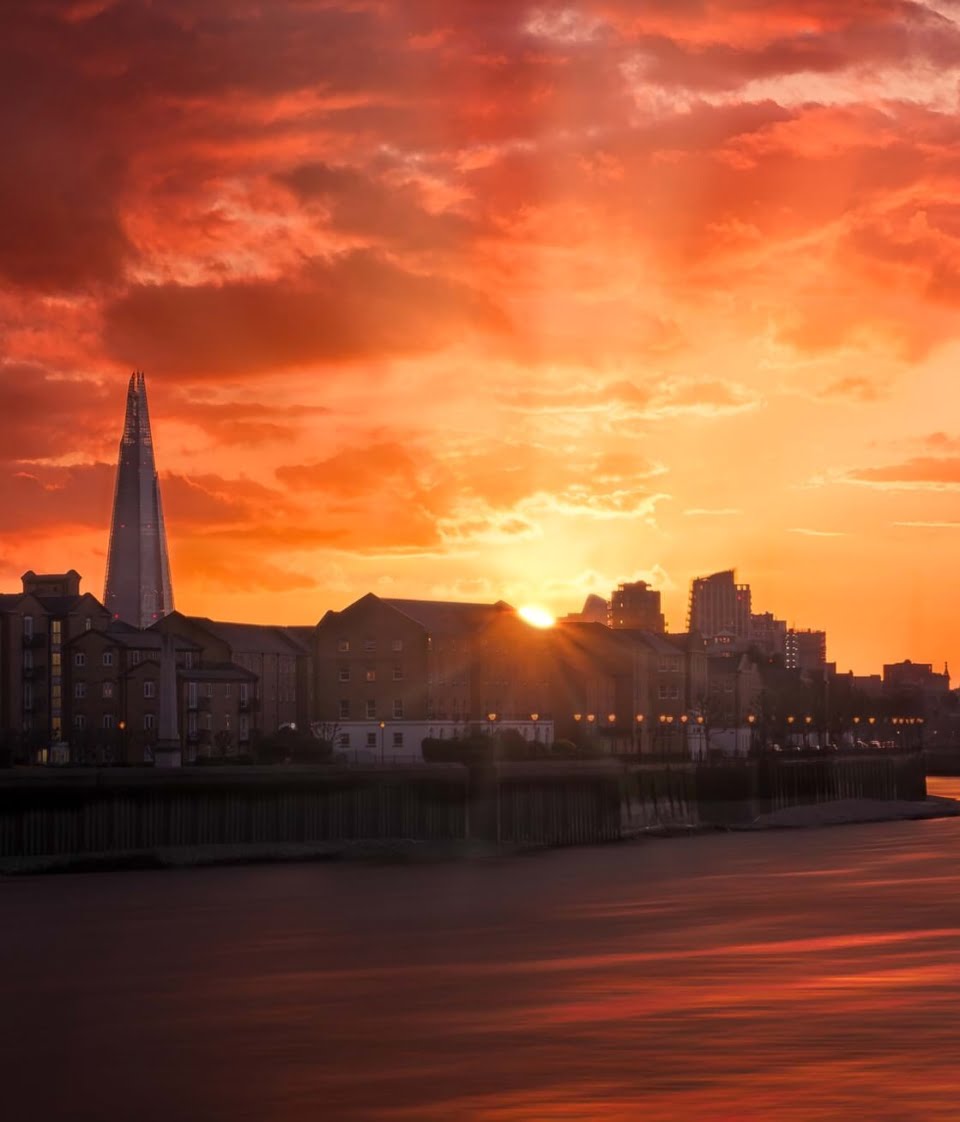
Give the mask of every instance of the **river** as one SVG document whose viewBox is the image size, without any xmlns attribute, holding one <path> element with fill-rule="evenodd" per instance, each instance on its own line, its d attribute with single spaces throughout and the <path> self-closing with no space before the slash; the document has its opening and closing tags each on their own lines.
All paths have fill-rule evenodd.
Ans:
<svg viewBox="0 0 960 1122">
<path fill-rule="evenodd" d="M 960 1116 L 957 1015 L 960 1007 L 960 818 L 805 830 L 702 835 L 459 863 L 390 864 L 336 863 L 11 878 L 0 882 L 0 1099 L 10 1120 L 190 1120 L 482 1122 L 629 1120 L 955 1119 Z M 960 780 L 932 780 L 931 793 L 960 796 Z"/>
</svg>

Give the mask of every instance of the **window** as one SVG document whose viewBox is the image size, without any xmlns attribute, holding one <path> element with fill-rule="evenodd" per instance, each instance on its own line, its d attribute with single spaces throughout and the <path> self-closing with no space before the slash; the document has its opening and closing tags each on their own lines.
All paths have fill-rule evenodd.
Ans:
<svg viewBox="0 0 960 1122">
<path fill-rule="evenodd" d="M 102 720 L 102 728 L 107 729 L 112 729 L 114 726 L 114 720 L 113 715 L 108 713 L 103 715 Z"/>
<path fill-rule="evenodd" d="M 675 700 L 679 699 L 680 693 L 678 686 L 675 685 L 670 687 L 670 698 Z"/>
<path fill-rule="evenodd" d="M 194 666 L 194 652 L 189 651 L 185 653 L 185 662 L 184 664 L 186 669 L 192 669 Z"/>
<path fill-rule="evenodd" d="M 350 744 L 350 737 L 349 733 L 343 732 L 338 735 L 338 743 L 340 747 L 349 748 Z"/>
<path fill-rule="evenodd" d="M 84 652 L 75 652 L 73 662 L 75 667 L 83 667 L 86 663 L 86 656 Z"/>
<path fill-rule="evenodd" d="M 85 681 L 79 681 L 74 683 L 74 691 L 73 695 L 75 699 L 84 699 L 87 695 L 87 687 Z"/>
<path fill-rule="evenodd" d="M 62 622 L 59 620 L 53 620 L 51 623 L 51 640 L 54 645 L 59 645 L 61 641 L 62 631 Z"/>
<path fill-rule="evenodd" d="M 196 737 L 198 728 L 197 721 L 197 716 L 196 712 L 188 712 L 188 735 L 192 737 Z"/>
<path fill-rule="evenodd" d="M 349 699 L 340 699 L 339 704 L 339 719 L 350 719 L 350 703 Z"/>
<path fill-rule="evenodd" d="M 396 662 L 393 667 L 393 681 L 403 681 L 403 671 L 402 664 Z"/>
<path fill-rule="evenodd" d="M 59 651 L 55 651 L 51 653 L 51 667 L 59 671 L 62 664 L 61 659 L 61 655 Z"/>
<path fill-rule="evenodd" d="M 86 718 L 84 714 L 79 714 L 74 717 L 73 724 L 75 729 L 80 730 L 84 730 L 86 726 Z"/>
<path fill-rule="evenodd" d="M 84 626 L 84 630 L 89 632 L 92 628 L 92 620 L 90 616 L 85 617 Z"/>
<path fill-rule="evenodd" d="M 402 731 L 394 731 L 392 735 L 392 743 L 394 748 L 403 747 L 404 739 L 404 735 Z"/>
<path fill-rule="evenodd" d="M 391 643 L 391 650 L 396 653 L 402 652 L 403 648 L 403 640 L 394 638 Z"/>
<path fill-rule="evenodd" d="M 155 680 L 145 680 L 143 683 L 143 694 L 144 698 L 156 698 L 156 684 Z"/>
<path fill-rule="evenodd" d="M 102 682 L 101 696 L 105 699 L 111 699 L 114 695 L 114 683 L 109 681 Z"/>
<path fill-rule="evenodd" d="M 365 715 L 367 719 L 376 719 L 376 702 L 372 699 L 368 699 L 365 704 Z"/>
<path fill-rule="evenodd" d="M 658 698 L 662 700 L 669 698 L 669 687 L 665 684 L 660 684 L 658 688 Z"/>
<path fill-rule="evenodd" d="M 141 652 L 137 649 L 129 651 L 129 663 L 131 666 L 135 666 L 139 664 L 141 660 Z"/>
<path fill-rule="evenodd" d="M 156 719 L 155 715 L 151 713 L 144 714 L 143 725 L 145 731 L 150 731 L 154 729 L 156 725 Z"/>
<path fill-rule="evenodd" d="M 366 744 L 368 748 L 376 748 L 377 744 L 377 734 L 374 732 L 368 732 L 366 735 Z"/>
<path fill-rule="evenodd" d="M 365 671 L 365 681 L 369 683 L 370 682 L 376 682 L 376 669 L 369 667 Z"/>
<path fill-rule="evenodd" d="M 402 719 L 404 715 L 403 710 L 403 699 L 394 699 L 393 704 L 393 717 L 396 719 Z"/>
<path fill-rule="evenodd" d="M 32 639 L 34 634 L 34 620 L 32 616 L 25 616 L 23 619 L 23 634 L 25 639 Z"/>
<path fill-rule="evenodd" d="M 340 638 L 337 642 L 337 651 L 341 653 L 346 653 L 350 651 L 350 643 L 348 639 L 344 638 Z"/>
<path fill-rule="evenodd" d="M 102 655 L 102 666 L 109 667 L 113 665 L 113 651 L 104 651 Z"/>
<path fill-rule="evenodd" d="M 376 649 L 376 641 L 373 637 L 364 639 L 364 644 L 363 648 L 365 653 L 375 653 Z"/>
<path fill-rule="evenodd" d="M 242 714 L 239 719 L 239 725 L 238 732 L 239 740 L 244 741 L 249 739 L 249 718 Z"/>
</svg>

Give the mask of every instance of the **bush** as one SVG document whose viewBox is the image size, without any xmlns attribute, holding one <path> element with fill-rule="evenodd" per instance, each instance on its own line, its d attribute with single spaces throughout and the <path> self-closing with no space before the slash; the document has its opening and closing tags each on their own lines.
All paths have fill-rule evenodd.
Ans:
<svg viewBox="0 0 960 1122">
<path fill-rule="evenodd" d="M 426 737 L 421 744 L 424 761 L 435 763 L 455 763 L 468 766 L 492 762 L 495 758 L 496 743 L 493 739 L 483 734 L 472 734 L 466 737 L 446 739 Z"/>
<path fill-rule="evenodd" d="M 274 764 L 287 762 L 301 764 L 316 764 L 329 762 L 332 755 L 333 743 L 329 740 L 320 739 L 307 732 L 286 727 L 273 734 L 260 736 L 252 747 L 257 763 Z"/>
</svg>

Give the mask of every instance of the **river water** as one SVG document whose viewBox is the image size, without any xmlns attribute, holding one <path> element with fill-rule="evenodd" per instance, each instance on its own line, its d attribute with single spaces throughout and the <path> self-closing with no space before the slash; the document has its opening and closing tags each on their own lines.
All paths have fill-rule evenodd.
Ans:
<svg viewBox="0 0 960 1122">
<path fill-rule="evenodd" d="M 208 1119 L 524 1122 L 559 1120 L 957 1119 L 960 1115 L 960 818 L 806 830 L 704 835 L 462 863 L 380 864 L 341 863 L 16 878 L 0 882 L 0 1099 L 9 1119 L 166 1120 Z M 938 780 L 930 791 L 960 795 L 959 781 Z"/>
</svg>

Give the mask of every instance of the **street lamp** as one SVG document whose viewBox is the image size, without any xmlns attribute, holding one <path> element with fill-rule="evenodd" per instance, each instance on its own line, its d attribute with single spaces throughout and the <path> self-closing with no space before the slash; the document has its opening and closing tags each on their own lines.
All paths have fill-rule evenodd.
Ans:
<svg viewBox="0 0 960 1122">
<path fill-rule="evenodd" d="M 384 720 L 380 720 L 378 724 L 379 729 L 380 749 L 380 762 L 382 766 L 384 763 L 384 743 L 386 722 Z"/>
<path fill-rule="evenodd" d="M 637 713 L 635 716 L 635 754 L 639 756 L 642 755 L 642 737 L 643 723 L 645 718 L 643 713 Z"/>
</svg>

